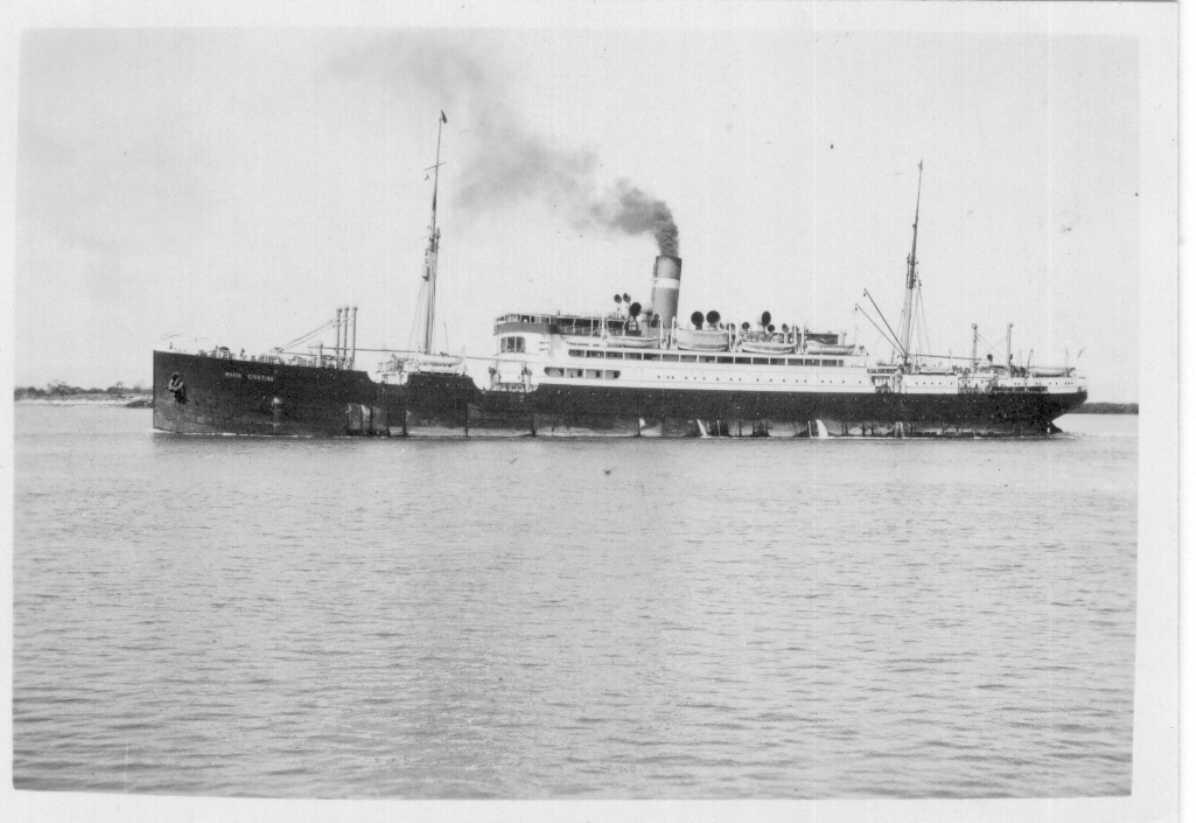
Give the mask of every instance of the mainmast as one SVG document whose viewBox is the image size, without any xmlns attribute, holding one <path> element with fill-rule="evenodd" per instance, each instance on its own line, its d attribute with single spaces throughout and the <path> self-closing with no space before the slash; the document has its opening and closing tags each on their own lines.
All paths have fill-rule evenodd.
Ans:
<svg viewBox="0 0 1196 823">
<path fill-rule="evenodd" d="M 440 156 L 442 128 L 447 122 L 447 118 L 442 109 L 438 123 L 436 161 L 432 168 L 434 187 L 432 202 L 428 244 L 425 256 L 425 266 L 424 279 L 427 283 L 425 311 L 424 338 L 422 352 L 426 354 L 432 354 L 435 323 L 435 310 L 437 267 L 440 232 L 437 222 L 438 176 L 441 163 Z"/>
<path fill-rule="evenodd" d="M 919 172 L 911 252 L 907 258 L 907 267 L 906 288 L 901 318 L 900 335 L 903 362 L 908 366 L 910 353 L 910 340 L 914 323 L 914 300 L 915 292 L 919 285 L 916 253 L 923 165 L 921 160 L 918 167 Z"/>
</svg>

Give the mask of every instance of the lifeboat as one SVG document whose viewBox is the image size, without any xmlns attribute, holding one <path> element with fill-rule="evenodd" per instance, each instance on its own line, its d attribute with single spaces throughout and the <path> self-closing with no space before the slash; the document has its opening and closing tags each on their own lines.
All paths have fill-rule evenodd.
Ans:
<svg viewBox="0 0 1196 823">
<path fill-rule="evenodd" d="M 751 354 L 793 354 L 794 347 L 793 343 L 787 343 L 781 340 L 746 340 L 739 344 L 739 351 Z"/>
<path fill-rule="evenodd" d="M 656 347 L 660 341 L 655 337 L 646 337 L 630 335 L 612 335 L 604 338 L 604 342 L 607 347 L 644 349 Z"/>
<path fill-rule="evenodd" d="M 784 335 L 776 334 L 767 336 L 750 336 L 743 339 L 738 346 L 739 350 L 746 353 L 775 355 L 776 354 L 789 354 L 795 352 L 795 344 L 786 340 Z"/>
<path fill-rule="evenodd" d="M 852 345 L 827 344 L 814 341 L 807 341 L 805 351 L 811 354 L 846 355 L 851 355 L 856 353 L 856 347 Z"/>
<path fill-rule="evenodd" d="M 677 329 L 674 333 L 674 339 L 678 349 L 689 351 L 728 351 L 730 339 L 726 331 L 718 330 Z"/>
</svg>

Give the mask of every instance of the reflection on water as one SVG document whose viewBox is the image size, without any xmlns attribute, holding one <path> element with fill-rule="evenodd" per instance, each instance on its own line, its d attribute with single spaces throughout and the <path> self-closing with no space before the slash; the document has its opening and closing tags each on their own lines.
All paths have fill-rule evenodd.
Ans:
<svg viewBox="0 0 1196 823">
<path fill-rule="evenodd" d="M 1070 417 L 1062 425 L 1077 435 L 1045 441 L 920 442 L 916 441 L 282 441 L 152 435 L 145 410 L 23 407 L 17 409 L 14 581 L 14 779 L 18 788 L 224 794 L 444 797 L 639 797 L 1038 796 L 1126 794 L 1130 789 L 1135 580 L 1136 418 Z"/>
</svg>

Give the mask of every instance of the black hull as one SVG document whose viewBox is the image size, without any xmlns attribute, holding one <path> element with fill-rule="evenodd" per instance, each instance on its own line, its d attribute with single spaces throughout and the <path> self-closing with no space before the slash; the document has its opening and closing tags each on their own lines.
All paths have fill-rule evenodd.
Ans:
<svg viewBox="0 0 1196 823">
<path fill-rule="evenodd" d="M 155 351 L 154 356 L 154 383 L 153 420 L 155 429 L 182 434 L 228 434 L 315 437 L 406 434 L 408 427 L 434 423 L 459 430 L 465 425 L 469 400 L 477 391 L 470 379 L 451 375 L 419 375 L 406 387 L 375 383 L 365 372 L 291 365 Z"/>
<path fill-rule="evenodd" d="M 680 389 L 664 391 L 577 387 L 542 387 L 528 397 L 537 412 L 565 417 L 622 416 L 651 421 L 702 420 L 707 430 L 714 428 L 723 433 L 763 433 L 784 424 L 814 435 L 821 420 L 830 435 L 966 436 L 975 435 L 1040 435 L 1052 433 L 1054 420 L 1083 403 L 1088 396 L 1084 391 L 1068 394 L 1028 393 L 918 394 L 705 391 Z"/>
<path fill-rule="evenodd" d="M 335 436 L 357 431 L 381 430 L 394 406 L 392 397 L 363 372 L 315 368 L 169 352 L 154 352 L 154 428 L 182 434 L 240 434 L 296 436 Z"/>
<path fill-rule="evenodd" d="M 299 436 L 394 435 L 532 435 L 599 436 L 605 435 L 868 436 L 1039 436 L 1054 432 L 1052 421 L 1084 402 L 1086 391 L 1069 394 L 1023 393 L 943 394 L 938 395 L 667 390 L 572 386 L 542 386 L 530 393 L 479 391 L 469 377 L 447 374 L 413 374 L 404 386 L 374 383 L 365 372 L 268 363 L 166 352 L 154 352 L 154 428 L 174 433 Z"/>
</svg>

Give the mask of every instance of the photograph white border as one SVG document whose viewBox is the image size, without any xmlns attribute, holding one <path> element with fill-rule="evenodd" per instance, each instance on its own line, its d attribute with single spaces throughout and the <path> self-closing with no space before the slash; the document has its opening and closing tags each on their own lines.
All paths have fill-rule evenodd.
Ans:
<svg viewBox="0 0 1196 823">
<path fill-rule="evenodd" d="M 1122 821 L 1174 819 L 1178 809 L 1179 631 L 1179 455 L 1178 100 L 1178 7 L 1172 3 L 774 3 L 724 2 L 630 4 L 569 2 L 447 3 L 404 9 L 384 2 L 206 2 L 194 8 L 136 0 L 103 3 L 75 1 L 40 3 L 23 0 L 11 5 L 0 62 L 0 88 L 5 102 L 0 140 L 0 174 L 7 197 L 0 199 L 0 237 L 10 276 L 0 279 L 0 314 L 13 329 L 13 287 L 18 68 L 21 32 L 35 27 L 292 27 L 657 28 L 768 28 L 811 25 L 823 30 L 1074 34 L 1128 36 L 1138 39 L 1141 195 L 1140 366 L 1137 640 L 1132 794 L 1128 797 L 1003 800 L 531 801 L 345 801 L 257 800 L 17 791 L 12 790 L 11 680 L 13 609 L 11 538 L 2 564 L 7 620 L 0 630 L 2 726 L 6 748 L 0 772 L 4 787 L 0 816 L 10 820 L 155 820 L 170 819 L 265 820 L 515 820 L 819 820 L 953 821 L 1042 820 Z M 4 534 L 12 536 L 12 405 L 0 402 L 0 425 L 7 437 L 0 466 L 0 484 L 8 502 Z M 11 389 L 13 340 L 6 334 L 0 341 L 4 384 Z"/>
</svg>

